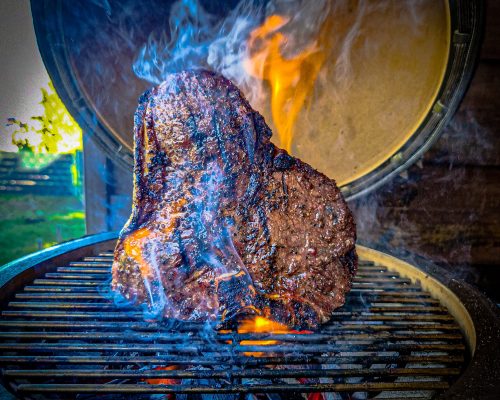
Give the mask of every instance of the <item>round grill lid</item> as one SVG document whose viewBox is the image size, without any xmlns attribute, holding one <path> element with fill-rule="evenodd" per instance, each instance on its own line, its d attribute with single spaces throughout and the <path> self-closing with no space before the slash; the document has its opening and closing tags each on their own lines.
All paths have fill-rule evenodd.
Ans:
<svg viewBox="0 0 500 400">
<path fill-rule="evenodd" d="M 361 15 L 357 1 L 346 1 L 343 10 L 336 14 L 333 31 L 339 37 L 324 68 L 323 78 L 328 84 L 319 91 L 323 93 L 331 88 L 332 95 L 319 99 L 316 88 L 307 116 L 298 118 L 292 153 L 336 180 L 347 198 L 359 196 L 377 187 L 410 165 L 432 144 L 455 111 L 471 78 L 480 43 L 483 8 L 481 0 L 424 0 L 417 10 L 400 2 L 382 2 L 370 0 Z M 86 135 L 93 135 L 95 140 L 115 162 L 130 169 L 133 164 L 133 116 L 139 95 L 153 84 L 137 77 L 132 70 L 134 60 L 152 32 L 168 32 L 171 1 L 152 0 L 142 1 L 126 0 L 88 1 L 32 0 L 32 12 L 40 52 L 57 91 L 71 112 L 81 124 Z M 234 1 L 199 1 L 204 9 L 219 18 L 226 17 L 239 2 Z M 355 32 L 355 38 L 349 48 L 349 78 L 339 83 L 339 72 L 347 38 Z M 272 119 L 267 109 L 258 109 L 273 128 Z M 264 11 L 268 2 L 263 0 L 258 2 Z M 262 21 L 267 17 L 262 11 Z M 274 141 L 279 145 L 276 133 Z"/>
</svg>

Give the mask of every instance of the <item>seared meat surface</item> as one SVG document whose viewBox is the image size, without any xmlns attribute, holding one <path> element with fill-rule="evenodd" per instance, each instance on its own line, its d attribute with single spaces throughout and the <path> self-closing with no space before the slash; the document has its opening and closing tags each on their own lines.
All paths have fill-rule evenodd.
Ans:
<svg viewBox="0 0 500 400">
<path fill-rule="evenodd" d="M 135 117 L 135 153 L 133 211 L 119 238 L 114 257 L 112 288 L 131 302 L 146 304 L 151 311 L 166 317 L 184 320 L 226 322 L 238 315 L 254 314 L 263 315 L 295 327 L 314 327 L 329 320 L 332 312 L 343 304 L 357 266 L 354 220 L 335 182 L 270 143 L 271 132 L 261 115 L 254 111 L 237 88 L 227 79 L 207 71 L 172 73 L 165 82 L 142 96 Z"/>
</svg>

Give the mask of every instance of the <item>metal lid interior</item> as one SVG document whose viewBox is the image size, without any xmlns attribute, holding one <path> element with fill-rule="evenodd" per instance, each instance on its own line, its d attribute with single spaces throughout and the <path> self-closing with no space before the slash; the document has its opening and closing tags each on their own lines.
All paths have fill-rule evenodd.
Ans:
<svg viewBox="0 0 500 400">
<path fill-rule="evenodd" d="M 32 12 L 40 51 L 57 91 L 71 112 L 78 120 L 87 135 L 93 135 L 95 140 L 115 162 L 130 170 L 133 164 L 132 118 L 139 95 L 152 85 L 134 76 L 131 66 L 138 49 L 145 43 L 153 27 L 168 26 L 169 7 L 172 2 L 150 0 L 150 5 L 134 1 L 110 1 L 111 16 L 98 2 L 79 1 L 44 0 L 32 2 Z M 372 135 L 364 130 L 362 142 L 379 143 L 380 150 L 371 155 L 369 162 L 363 159 L 365 153 L 356 154 L 356 164 L 363 167 L 337 179 L 346 197 L 353 198 L 372 190 L 409 166 L 432 144 L 457 108 L 471 78 L 480 42 L 482 22 L 482 1 L 443 0 L 441 17 L 434 16 L 434 25 L 442 23 L 438 30 L 444 32 L 446 41 L 440 56 L 431 67 L 435 76 L 422 99 L 418 112 L 410 116 L 403 131 L 395 133 L 396 139 L 387 146 L 383 135 Z M 316 163 L 315 156 L 301 150 L 307 147 L 307 141 L 301 143 L 299 138 L 294 153 L 332 177 L 338 177 L 336 171 L 330 171 L 328 159 L 324 157 L 322 163 Z M 209 12 L 223 16 L 236 5 L 237 1 L 217 2 L 201 1 Z M 335 168 L 342 164 L 351 169 L 353 151 L 337 151 L 333 142 L 331 152 L 336 160 Z M 373 125 L 372 120 L 380 117 L 380 113 L 369 112 L 365 126 Z M 395 92 L 391 101 L 382 104 L 399 104 L 402 94 Z M 388 41 L 392 35 L 381 35 Z M 355 112 L 359 115 L 364 114 L 362 109 Z M 316 154 L 325 146 L 321 143 Z M 426 51 L 425 45 L 420 51 Z"/>
</svg>

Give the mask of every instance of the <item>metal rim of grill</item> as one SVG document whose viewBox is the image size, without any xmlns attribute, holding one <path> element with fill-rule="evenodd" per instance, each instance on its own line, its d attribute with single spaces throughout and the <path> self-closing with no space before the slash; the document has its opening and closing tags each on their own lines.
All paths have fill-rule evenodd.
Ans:
<svg viewBox="0 0 500 400">
<path fill-rule="evenodd" d="M 108 287 L 115 233 L 107 233 L 80 239 L 24 258 L 0 269 L 0 304 L 2 311 L 0 322 L 0 364 L 4 386 L 16 395 L 24 398 L 108 394 L 138 396 L 156 393 L 218 394 L 285 393 L 337 392 L 340 398 L 465 398 L 485 398 L 496 393 L 500 380 L 498 369 L 500 329 L 499 314 L 495 306 L 470 286 L 453 279 L 432 266 L 419 269 L 383 253 L 359 246 L 360 268 L 345 306 L 336 311 L 331 322 L 315 333 L 259 334 L 208 331 L 193 323 L 147 321 L 138 309 L 117 308 L 105 293 Z"/>
</svg>

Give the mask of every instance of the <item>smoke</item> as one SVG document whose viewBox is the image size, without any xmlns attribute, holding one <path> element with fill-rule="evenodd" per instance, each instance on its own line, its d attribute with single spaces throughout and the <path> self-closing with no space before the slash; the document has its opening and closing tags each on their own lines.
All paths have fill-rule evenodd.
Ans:
<svg viewBox="0 0 500 400">
<path fill-rule="evenodd" d="M 496 162 L 495 149 L 492 140 L 494 134 L 479 122 L 465 103 L 434 146 L 414 165 L 374 192 L 350 202 L 350 206 L 356 216 L 358 236 L 365 245 L 378 248 L 420 265 L 422 258 L 443 267 L 456 278 L 478 284 L 481 278 L 481 272 L 475 265 L 488 263 L 491 237 L 495 236 L 489 219 L 494 213 L 495 201 L 488 194 L 492 184 L 489 180 L 489 163 Z"/>
<path fill-rule="evenodd" d="M 359 35 L 362 22 L 367 12 L 367 2 L 362 0 L 359 5 L 359 8 L 351 27 L 348 31 L 343 42 L 341 44 L 339 54 L 335 61 L 335 66 L 338 72 L 336 78 L 336 85 L 348 83 L 352 72 L 351 67 L 351 50 L 354 42 Z M 337 3 L 337 7 L 345 6 L 345 4 Z"/>
<path fill-rule="evenodd" d="M 236 249 L 232 239 L 233 221 L 229 218 L 220 218 L 221 208 L 221 189 L 228 184 L 229 179 L 216 162 L 210 162 L 206 168 L 207 179 L 203 179 L 195 185 L 194 193 L 205 194 L 194 199 L 195 211 L 192 217 L 196 235 L 206 247 L 201 254 L 201 261 L 218 273 L 215 279 L 220 298 L 224 281 L 230 284 L 232 277 L 238 276 L 238 285 L 255 288 L 251 276 Z M 252 299 L 244 298 L 242 303 L 235 308 L 228 307 L 225 319 L 229 320 L 249 306 L 253 306 Z"/>
<path fill-rule="evenodd" d="M 109 17 L 111 17 L 112 12 L 112 8 L 108 0 L 90 0 L 90 4 L 91 3 L 102 9 L 106 14 Z"/>
<path fill-rule="evenodd" d="M 330 2 L 325 0 L 310 2 L 295 0 L 271 0 L 264 6 L 261 2 L 241 1 L 223 18 L 207 12 L 198 0 L 180 0 L 172 5 L 168 25 L 159 31 L 153 30 L 137 55 L 132 68 L 138 77 L 154 84 L 159 84 L 171 73 L 189 69 L 208 69 L 219 73 L 233 81 L 245 94 L 252 106 L 260 111 L 266 107 L 267 93 L 263 81 L 252 76 L 245 70 L 244 63 L 249 57 L 252 51 L 248 44 L 250 33 L 260 25 L 267 16 L 276 14 L 288 17 L 288 21 L 282 29 L 287 36 L 287 43 L 282 49 L 284 55 L 290 57 L 314 43 L 319 28 L 329 12 Z"/>
</svg>

